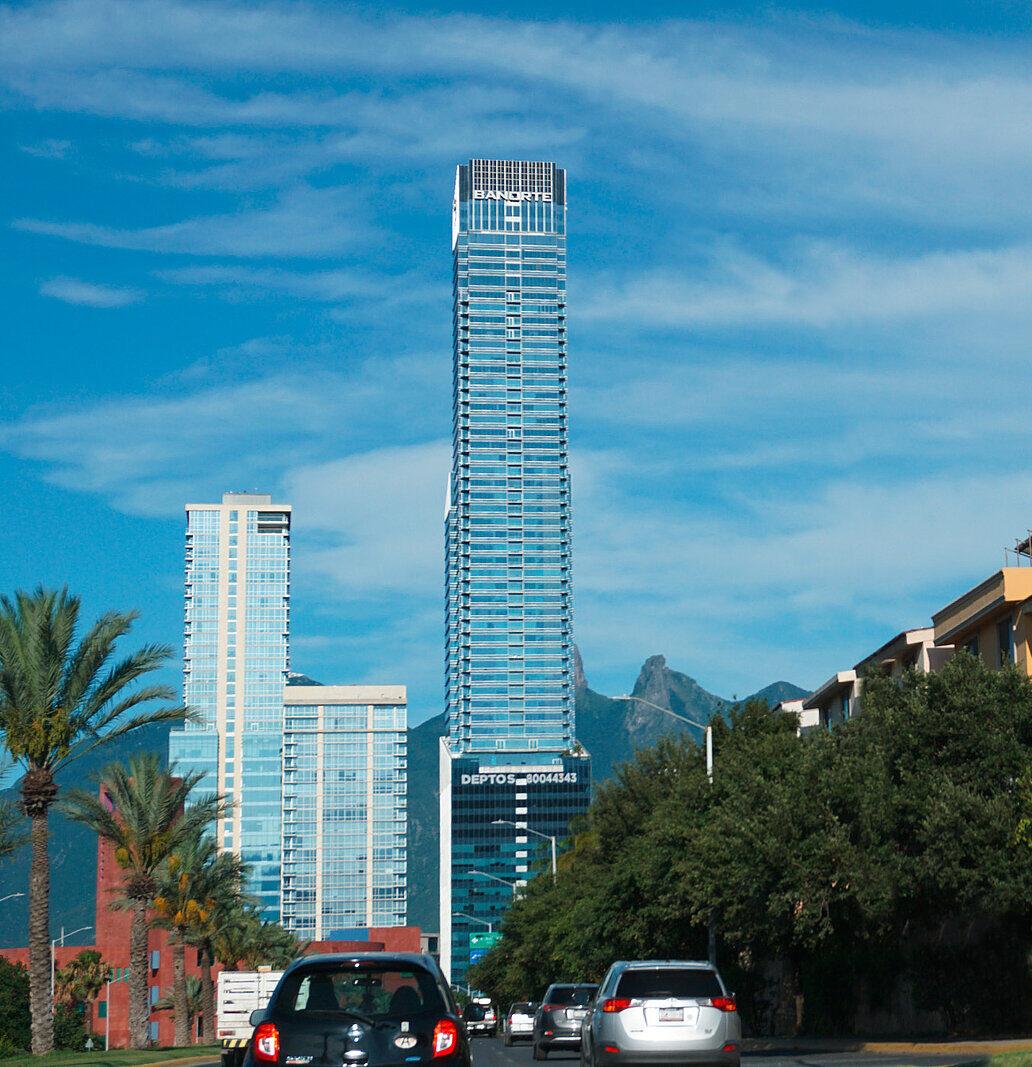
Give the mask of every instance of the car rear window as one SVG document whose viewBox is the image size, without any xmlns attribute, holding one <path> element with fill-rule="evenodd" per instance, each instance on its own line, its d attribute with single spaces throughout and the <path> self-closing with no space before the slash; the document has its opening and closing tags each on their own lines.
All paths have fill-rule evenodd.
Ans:
<svg viewBox="0 0 1032 1067">
<path fill-rule="evenodd" d="M 656 968 L 652 969 L 629 969 L 620 977 L 615 995 L 620 998 L 640 998 L 664 996 L 679 998 L 705 998 L 723 996 L 723 991 L 714 971 L 703 969 Z"/>
<path fill-rule="evenodd" d="M 587 1004 L 594 996 L 597 986 L 555 986 L 549 991 L 546 1002 L 559 1005 L 574 1005 L 578 1006 Z"/>
<path fill-rule="evenodd" d="M 274 1007 L 276 1013 L 299 1016 L 360 1014 L 375 1019 L 402 1018 L 427 1012 L 441 1013 L 445 1006 L 435 978 L 425 969 L 391 961 L 346 961 L 322 963 L 298 969 L 285 976 L 278 990 Z"/>
<path fill-rule="evenodd" d="M 534 1004 L 527 1002 L 520 1002 L 512 1005 L 509 1010 L 510 1014 L 533 1014 L 535 1010 Z"/>
</svg>

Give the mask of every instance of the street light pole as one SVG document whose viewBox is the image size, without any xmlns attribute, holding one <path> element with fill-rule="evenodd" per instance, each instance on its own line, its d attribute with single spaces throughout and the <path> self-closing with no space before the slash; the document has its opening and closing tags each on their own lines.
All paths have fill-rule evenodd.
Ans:
<svg viewBox="0 0 1032 1067">
<path fill-rule="evenodd" d="M 712 788 L 714 777 L 714 758 L 712 725 L 700 723 L 640 697 L 624 695 L 613 699 L 624 701 L 636 701 L 705 731 L 705 748 L 706 772 L 709 783 Z M 711 909 L 708 925 L 708 954 L 710 966 L 716 967 L 716 931 Z"/>
<path fill-rule="evenodd" d="M 65 938 L 87 930 L 93 929 L 93 925 L 87 925 L 67 933 L 62 925 L 60 939 L 51 939 L 51 991 L 52 1011 L 54 1007 L 55 989 L 56 955 L 56 946 L 59 940 L 62 949 L 65 945 Z"/>
<path fill-rule="evenodd" d="M 511 881 L 489 873 L 477 870 L 471 870 L 470 874 L 477 875 L 498 881 L 511 887 L 513 891 L 513 896 L 515 900 L 520 883 Z"/>
<path fill-rule="evenodd" d="M 705 738 L 706 771 L 709 782 L 713 784 L 714 769 L 712 724 L 704 724 L 674 712 L 669 709 L 637 696 L 622 695 L 611 699 L 632 702 L 638 702 L 661 712 L 704 731 Z"/>
<path fill-rule="evenodd" d="M 555 835 L 550 835 L 516 823 L 510 820 L 500 819 L 492 820 L 492 825 L 508 825 L 513 827 L 518 830 L 533 834 L 549 841 L 551 848 L 551 871 L 554 883 L 557 875 L 556 848 L 556 839 Z"/>
<path fill-rule="evenodd" d="M 489 932 L 493 932 L 493 922 L 478 918 L 467 913 L 459 912 L 454 912 L 453 915 L 457 917 L 461 917 L 487 926 Z"/>
</svg>

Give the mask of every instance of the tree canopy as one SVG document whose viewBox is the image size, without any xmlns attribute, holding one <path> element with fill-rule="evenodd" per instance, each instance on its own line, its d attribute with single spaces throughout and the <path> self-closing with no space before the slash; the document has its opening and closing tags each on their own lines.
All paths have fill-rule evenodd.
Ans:
<svg viewBox="0 0 1032 1067">
<path fill-rule="evenodd" d="M 748 1023 L 759 1033 L 891 1028 L 904 1012 L 908 1027 L 960 1031 L 1000 1024 L 1014 1028 L 1032 1021 L 1028 951 L 1032 946 L 1032 684 L 1014 667 L 992 672 L 966 653 L 957 655 L 940 673 L 866 678 L 860 714 L 832 730 L 799 735 L 797 718 L 752 702 L 714 721 L 715 775 L 709 783 L 701 750 L 689 739 L 663 738 L 600 785 L 584 825 L 567 841 L 557 880 L 535 877 L 505 915 L 500 943 L 468 973 L 470 981 L 506 1002 L 539 997 L 552 980 L 597 980 L 615 958 L 706 958 L 706 926 L 711 916 L 719 936 L 719 965 L 742 1001 Z"/>
</svg>

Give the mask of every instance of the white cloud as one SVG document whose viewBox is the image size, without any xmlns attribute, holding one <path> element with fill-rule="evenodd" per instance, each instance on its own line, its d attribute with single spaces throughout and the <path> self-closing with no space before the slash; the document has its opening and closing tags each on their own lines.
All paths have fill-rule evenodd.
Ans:
<svg viewBox="0 0 1032 1067">
<path fill-rule="evenodd" d="M 213 265 L 170 269 L 158 272 L 158 277 L 178 285 L 217 288 L 231 294 L 251 293 L 260 294 L 276 293 L 326 303 L 361 303 L 372 314 L 382 314 L 386 307 L 434 303 L 446 307 L 450 294 L 445 284 L 430 284 L 415 274 L 376 275 L 356 270 L 292 271 L 284 269 Z"/>
<path fill-rule="evenodd" d="M 1029 319 L 1028 280 L 1032 273 L 1032 247 L 1025 245 L 891 256 L 822 243 L 806 246 L 779 263 L 737 247 L 718 246 L 704 263 L 679 274 L 669 269 L 636 271 L 619 280 L 600 277 L 588 285 L 577 315 L 590 322 L 625 322 L 637 329 L 694 326 L 716 327 L 791 324 L 822 328 L 868 321 L 898 321 L 928 317 L 945 318 L 975 315 L 992 320 L 1002 314 Z"/>
<path fill-rule="evenodd" d="M 873 29 L 854 24 L 771 18 L 736 23 L 681 20 L 628 25 L 522 21 L 461 15 L 377 18 L 315 5 L 178 0 L 59 0 L 5 11 L 0 19 L 0 63 L 12 88 L 34 106 L 201 127 L 279 128 L 300 143 L 297 154 L 263 151 L 257 171 L 285 182 L 331 159 L 447 159 L 505 144 L 516 155 L 538 146 L 565 147 L 585 138 L 592 174 L 620 184 L 637 157 L 659 161 L 634 177 L 661 179 L 668 197 L 718 203 L 788 211 L 888 210 L 939 222 L 945 204 L 954 218 L 998 218 L 1009 211 L 1028 216 L 1023 180 L 1032 175 L 1032 140 L 1027 136 L 1032 86 L 1024 61 L 1025 43 Z M 247 184 L 248 168 L 242 157 L 176 180 Z M 342 134 L 319 142 L 295 131 L 337 128 Z M 276 76 L 275 90 L 254 88 L 254 74 Z M 709 172 L 716 185 L 695 179 Z M 437 83 L 414 88 L 414 79 Z"/>
<path fill-rule="evenodd" d="M 444 507 L 451 456 L 450 442 L 439 440 L 403 447 L 378 449 L 325 463 L 289 470 L 284 477 L 283 491 L 308 526 L 321 532 L 330 542 L 306 552 L 304 566 L 331 579 L 337 589 L 372 598 L 385 593 L 437 598 L 442 566 Z"/>
<path fill-rule="evenodd" d="M 57 277 L 41 283 L 39 288 L 40 294 L 60 300 L 66 303 L 97 308 L 114 308 L 123 307 L 140 300 L 143 295 L 139 290 L 125 287 L 118 287 L 96 284 L 69 277 Z"/>
<path fill-rule="evenodd" d="M 294 373 L 274 373 L 169 396 L 122 397 L 64 411 L 32 413 L 0 427 L 0 448 L 42 464 L 44 478 L 63 487 L 107 496 L 116 508 L 133 514 L 153 516 L 179 514 L 188 499 L 202 499 L 236 486 L 273 485 L 290 469 L 302 467 L 321 457 L 361 449 L 370 437 L 382 441 L 387 433 L 414 438 L 425 436 L 428 426 L 439 432 L 446 417 L 446 388 L 437 389 L 432 361 L 414 356 L 357 363 L 346 373 L 299 367 Z M 382 398 L 391 390 L 393 407 L 385 411 Z M 426 400 L 439 392 L 442 396 L 428 410 Z M 392 417 L 399 420 L 392 431 L 384 428 Z"/>
<path fill-rule="evenodd" d="M 353 199 L 345 189 L 319 189 L 299 185 L 281 194 L 275 203 L 263 208 L 246 208 L 234 214 L 192 218 L 168 225 L 129 230 L 84 223 L 66 223 L 27 218 L 16 220 L 15 229 L 103 247 L 210 256 L 248 257 L 253 256 L 288 257 L 324 256 L 353 250 L 355 244 L 366 236 L 363 225 L 355 221 Z"/>
<path fill-rule="evenodd" d="M 72 142 L 65 139 L 46 139 L 29 145 L 22 145 L 21 150 L 30 155 L 45 159 L 65 159 L 72 147 Z"/>
</svg>

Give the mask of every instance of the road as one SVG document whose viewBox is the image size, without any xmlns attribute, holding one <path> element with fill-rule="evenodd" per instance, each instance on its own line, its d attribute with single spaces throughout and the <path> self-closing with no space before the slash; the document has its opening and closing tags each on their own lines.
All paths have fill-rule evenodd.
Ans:
<svg viewBox="0 0 1032 1067">
<path fill-rule="evenodd" d="M 973 1064 L 985 1061 L 982 1054 L 945 1054 L 878 1053 L 867 1051 L 811 1052 L 793 1053 L 762 1051 L 747 1051 L 743 1056 L 743 1067 L 946 1067 L 957 1064 Z M 504 1047 L 500 1038 L 474 1038 L 473 1043 L 474 1067 L 529 1067 L 534 1063 L 529 1043 L 521 1042 L 509 1048 Z M 558 1067 L 578 1067 L 579 1054 L 572 1052 L 549 1052 L 548 1062 L 555 1062 Z"/>
</svg>

